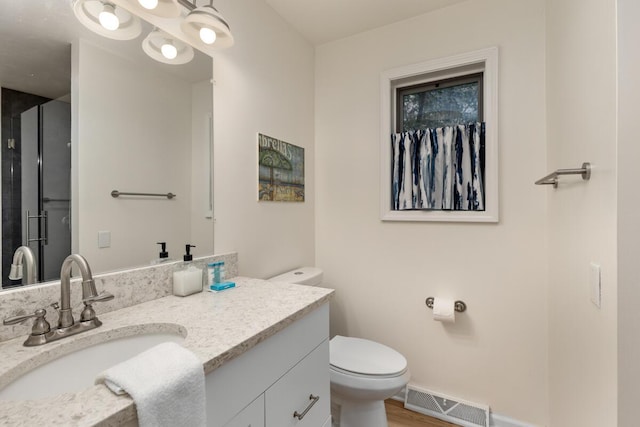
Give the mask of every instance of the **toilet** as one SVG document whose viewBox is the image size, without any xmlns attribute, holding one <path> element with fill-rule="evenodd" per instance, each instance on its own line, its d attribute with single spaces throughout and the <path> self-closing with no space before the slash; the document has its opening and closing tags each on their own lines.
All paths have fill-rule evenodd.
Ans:
<svg viewBox="0 0 640 427">
<path fill-rule="evenodd" d="M 384 400 L 393 396 L 408 383 L 410 376 L 405 357 L 390 347 L 370 340 L 337 335 L 330 340 L 330 374 L 333 427 L 388 427 Z M 321 269 L 312 267 L 304 267 L 270 278 L 270 281 L 291 283 L 315 286 L 322 284 L 323 273 Z"/>
</svg>

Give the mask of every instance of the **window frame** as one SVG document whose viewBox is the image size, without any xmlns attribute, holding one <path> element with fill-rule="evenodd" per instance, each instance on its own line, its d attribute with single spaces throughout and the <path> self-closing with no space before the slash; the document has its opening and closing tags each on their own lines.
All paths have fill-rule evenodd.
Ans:
<svg viewBox="0 0 640 427">
<path fill-rule="evenodd" d="M 380 217 L 382 221 L 425 221 L 448 222 L 481 222 L 494 223 L 499 222 L 498 172 L 498 47 L 492 47 L 467 53 L 396 68 L 382 72 L 380 77 L 381 109 L 380 150 Z M 486 124 L 484 185 L 485 189 L 485 211 L 408 210 L 393 210 L 391 199 L 391 154 L 390 135 L 396 130 L 399 123 L 397 111 L 398 99 L 398 90 L 471 75 L 482 72 L 482 117 Z"/>
</svg>

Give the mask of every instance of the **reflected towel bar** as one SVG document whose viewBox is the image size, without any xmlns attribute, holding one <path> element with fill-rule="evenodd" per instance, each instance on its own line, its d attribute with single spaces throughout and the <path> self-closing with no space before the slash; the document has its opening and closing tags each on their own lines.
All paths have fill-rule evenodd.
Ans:
<svg viewBox="0 0 640 427">
<path fill-rule="evenodd" d="M 53 198 L 43 197 L 42 200 L 43 203 L 56 202 L 69 202 L 72 200 L 68 199 L 57 199 Z"/>
<path fill-rule="evenodd" d="M 583 163 L 581 168 L 569 169 L 559 169 L 552 173 L 540 179 L 535 182 L 536 185 L 553 185 L 554 188 L 557 188 L 558 184 L 558 176 L 563 175 L 581 175 L 583 180 L 589 180 L 591 175 L 591 166 L 589 162 Z"/>
<path fill-rule="evenodd" d="M 116 198 L 120 196 L 142 196 L 161 197 L 165 197 L 168 199 L 172 199 L 172 198 L 176 197 L 176 195 L 172 193 L 161 194 L 155 193 L 145 193 L 125 192 L 121 192 L 117 190 L 113 190 L 111 193 L 112 197 Z"/>
</svg>

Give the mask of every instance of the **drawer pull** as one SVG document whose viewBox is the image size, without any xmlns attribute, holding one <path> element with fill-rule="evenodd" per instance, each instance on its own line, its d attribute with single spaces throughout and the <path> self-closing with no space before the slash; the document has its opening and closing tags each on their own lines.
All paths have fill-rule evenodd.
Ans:
<svg viewBox="0 0 640 427">
<path fill-rule="evenodd" d="M 308 398 L 312 401 L 302 413 L 298 413 L 296 410 L 293 415 L 294 418 L 298 418 L 298 420 L 302 420 L 304 417 L 312 407 L 316 404 L 320 397 L 318 396 L 314 396 L 311 394 Z"/>
</svg>

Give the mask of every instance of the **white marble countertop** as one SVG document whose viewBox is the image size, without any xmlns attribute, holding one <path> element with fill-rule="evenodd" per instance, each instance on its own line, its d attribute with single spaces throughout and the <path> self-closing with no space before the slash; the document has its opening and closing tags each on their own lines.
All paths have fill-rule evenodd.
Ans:
<svg viewBox="0 0 640 427">
<path fill-rule="evenodd" d="M 175 331 L 187 335 L 182 345 L 201 359 L 206 374 L 271 336 L 329 300 L 334 290 L 236 277 L 232 280 L 238 284 L 237 288 L 218 293 L 204 292 L 185 297 L 169 296 L 100 315 L 103 325 L 96 329 L 37 347 L 22 346 L 26 336 L 0 343 L 0 390 L 17 377 L 39 365 L 79 348 L 111 339 L 143 333 Z M 25 401 L 0 401 L 0 426 L 36 426 L 51 425 L 74 426 L 115 426 L 135 420 L 135 407 L 130 397 L 113 395 L 104 385 L 94 385 L 77 393 L 64 393 L 54 397 Z M 48 319 L 54 325 L 55 315 Z"/>
</svg>

